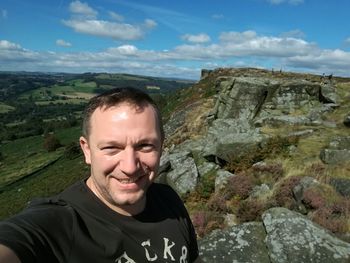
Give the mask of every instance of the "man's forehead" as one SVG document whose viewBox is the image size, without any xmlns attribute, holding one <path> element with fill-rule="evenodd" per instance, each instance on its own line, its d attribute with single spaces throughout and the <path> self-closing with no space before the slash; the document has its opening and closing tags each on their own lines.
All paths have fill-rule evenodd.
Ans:
<svg viewBox="0 0 350 263">
<path fill-rule="evenodd" d="M 134 115 L 138 115 L 146 112 L 145 118 L 149 118 L 152 114 L 151 118 L 155 118 L 157 124 L 159 125 L 159 122 L 156 109 L 151 104 L 139 105 L 132 104 L 128 103 L 123 103 L 113 106 L 103 106 L 98 108 L 92 113 L 90 122 L 92 126 L 95 121 L 99 122 L 108 116 L 108 119 L 114 121 L 126 120 Z"/>
<path fill-rule="evenodd" d="M 148 103 L 145 103 L 141 104 L 141 105 L 129 102 L 123 102 L 116 105 L 104 105 L 96 109 L 95 112 L 97 111 L 104 112 L 110 110 L 126 109 L 136 112 L 134 113 L 139 113 L 143 112 L 146 108 L 152 108 L 154 111 L 154 107 Z"/>
</svg>

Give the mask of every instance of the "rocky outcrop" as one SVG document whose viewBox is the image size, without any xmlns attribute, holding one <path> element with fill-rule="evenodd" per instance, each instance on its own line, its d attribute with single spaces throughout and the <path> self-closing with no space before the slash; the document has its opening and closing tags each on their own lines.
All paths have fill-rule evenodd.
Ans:
<svg viewBox="0 0 350 263">
<path fill-rule="evenodd" d="M 208 131 L 206 138 L 206 143 L 202 154 L 205 158 L 209 158 L 217 157 L 227 162 L 229 161 L 232 156 L 239 156 L 249 152 L 257 149 L 265 137 L 258 131 L 260 130 L 251 126 L 247 123 L 249 122 L 235 119 L 216 119 L 212 124 Z"/>
<path fill-rule="evenodd" d="M 329 164 L 338 164 L 343 162 L 350 161 L 350 136 L 346 136 L 348 137 L 339 137 L 335 138 L 330 142 L 328 147 L 322 150 L 320 154 L 320 158 L 324 163 Z"/>
<path fill-rule="evenodd" d="M 264 242 L 266 235 L 265 230 L 262 223 L 254 222 L 246 223 L 238 226 L 234 226 L 225 230 L 219 230 L 213 231 L 210 235 L 199 241 L 199 249 L 201 258 L 203 262 L 214 263 L 232 262 L 257 263 L 270 263 L 268 250 Z"/>
<path fill-rule="evenodd" d="M 323 263 L 350 262 L 350 244 L 343 241 L 335 237 L 330 233 L 298 213 L 289 210 L 284 208 L 272 208 L 264 213 L 262 216 L 267 235 L 265 241 L 266 245 L 268 248 L 271 262 L 276 263 L 283 263 L 287 262 L 292 263 L 297 263 L 302 262 L 304 263 L 313 262 Z"/>
<path fill-rule="evenodd" d="M 202 81 L 199 92 L 205 91 L 204 84 L 213 85 L 211 91 L 216 91 L 216 95 L 211 97 L 210 105 L 198 110 L 207 101 L 197 94 L 201 99 L 201 103 L 193 102 L 173 115 L 175 119 L 169 123 L 167 133 L 186 138 L 175 145 L 168 145 L 167 154 L 163 156 L 161 163 L 161 175 L 157 180 L 171 185 L 182 195 L 197 189 L 197 184 L 208 181 L 201 179 L 215 178 L 215 185 L 206 185 L 215 191 L 214 195 L 224 192 L 227 184 L 234 180 L 236 175 L 225 170 L 225 165 L 234 158 L 245 157 L 264 148 L 275 134 L 265 132 L 266 128 L 272 130 L 279 127 L 288 127 L 281 130 L 280 137 L 305 138 L 319 135 L 320 130 L 342 128 L 341 121 L 325 117 L 328 113 L 339 107 L 339 100 L 334 87 L 336 81 L 325 81 L 316 76 L 303 76 L 279 72 L 270 72 L 253 69 L 243 70 L 218 69 L 214 70 L 202 71 Z M 263 222 L 253 222 L 237 225 L 237 214 L 228 214 L 223 216 L 228 228 L 214 231 L 199 241 L 200 252 L 204 262 L 274 262 L 350 262 L 350 244 L 340 240 L 321 227 L 313 223 L 303 215 L 309 212 L 308 208 L 304 203 L 304 192 L 320 183 L 313 178 L 304 176 L 291 190 L 295 212 L 282 208 L 271 208 L 262 215 Z M 325 164 L 343 163 L 350 160 L 350 138 L 346 137 L 334 138 L 319 156 Z M 275 189 L 274 184 L 280 178 L 269 175 L 272 179 L 254 186 L 249 194 L 249 201 L 273 198 Z M 348 180 L 332 178 L 329 183 L 343 196 L 349 197 Z M 193 120 L 205 121 L 205 129 L 195 129 L 205 132 L 190 136 L 183 135 L 195 126 L 201 126 Z M 298 152 L 298 144 L 288 145 L 288 155 L 292 156 L 293 150 Z"/>
<path fill-rule="evenodd" d="M 182 151 L 178 152 L 169 154 L 167 153 L 162 156 L 160 165 L 161 169 L 162 173 L 157 177 L 158 182 L 165 183 L 171 186 L 181 195 L 188 193 L 194 190 L 197 184 L 198 176 L 197 168 L 193 158 L 192 157 L 190 152 L 186 151 Z M 167 169 L 162 168 L 167 166 Z"/>
<path fill-rule="evenodd" d="M 266 262 L 277 263 L 307 263 L 311 262 L 326 263 L 343 263 L 350 261 L 350 244 L 340 240 L 302 215 L 284 208 L 271 208 L 262 215 L 263 223 L 256 222 L 246 223 L 223 230 L 217 230 L 199 241 L 199 249 L 203 262 L 213 262 L 262 263 Z"/>
</svg>

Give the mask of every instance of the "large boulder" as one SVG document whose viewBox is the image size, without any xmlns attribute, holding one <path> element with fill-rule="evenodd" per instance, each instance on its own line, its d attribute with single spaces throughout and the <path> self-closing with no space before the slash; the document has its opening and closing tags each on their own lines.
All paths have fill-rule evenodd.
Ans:
<svg viewBox="0 0 350 263">
<path fill-rule="evenodd" d="M 307 263 L 311 262 L 326 263 L 341 263 L 350 262 L 350 244 L 343 241 L 335 237 L 331 233 L 317 225 L 302 215 L 284 208 L 271 208 L 265 212 L 262 216 L 267 235 L 265 242 L 269 252 L 270 258 L 272 263 Z"/>
<path fill-rule="evenodd" d="M 254 222 L 239 225 L 223 230 L 218 230 L 214 231 L 209 235 L 199 241 L 199 249 L 201 258 L 203 262 L 214 263 L 234 262 L 249 263 L 268 263 L 270 262 L 267 249 L 264 243 L 265 235 L 265 230 L 262 223 Z"/>
<path fill-rule="evenodd" d="M 334 236 L 329 232 L 311 221 L 306 217 L 296 212 L 283 208 L 279 207 L 269 209 L 262 214 L 263 223 L 257 222 L 251 222 L 233 226 L 223 230 L 216 230 L 199 241 L 199 250 L 201 258 L 203 262 L 214 262 L 261 263 L 267 262 L 276 263 L 330 263 L 328 262 L 337 263 L 350 262 L 350 244 L 343 241 Z"/>
<path fill-rule="evenodd" d="M 206 142 L 205 146 L 203 150 L 203 156 L 210 160 L 211 155 L 212 156 L 220 157 L 219 158 L 228 162 L 232 156 L 240 156 L 255 150 L 259 148 L 261 143 L 264 139 L 264 136 L 260 133 L 259 129 L 254 127 L 250 126 L 248 122 L 235 119 L 216 119 L 212 124 L 208 131 L 206 138 Z"/>
<path fill-rule="evenodd" d="M 196 165 L 190 151 L 180 151 L 175 153 L 167 153 L 162 156 L 160 166 L 163 172 L 158 178 L 158 182 L 165 183 L 171 186 L 181 195 L 194 191 L 198 181 L 198 173 Z"/>
<path fill-rule="evenodd" d="M 328 147 L 320 151 L 320 158 L 324 163 L 329 164 L 338 164 L 343 162 L 350 161 L 350 136 L 346 136 L 344 137 L 339 137 L 335 138 L 330 142 Z"/>
<path fill-rule="evenodd" d="M 253 119 L 260 109 L 261 105 L 263 104 L 270 89 L 276 85 L 269 80 L 261 78 L 241 77 L 227 77 L 220 82 L 220 92 L 215 106 L 216 118 L 219 119 L 224 119 L 229 118 L 240 119 L 246 121 Z"/>
</svg>

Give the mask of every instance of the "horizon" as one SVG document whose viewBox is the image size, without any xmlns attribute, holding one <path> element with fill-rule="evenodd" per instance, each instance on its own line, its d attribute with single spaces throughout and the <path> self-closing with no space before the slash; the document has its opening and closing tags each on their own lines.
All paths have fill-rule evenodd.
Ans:
<svg viewBox="0 0 350 263">
<path fill-rule="evenodd" d="M 347 13 L 350 8 L 350 2 L 343 0 L 335 2 L 328 0 L 266 0 L 222 1 L 218 4 L 207 1 L 177 1 L 173 3 L 156 0 L 149 1 L 101 0 L 79 1 L 60 0 L 53 3 L 42 0 L 3 0 L 0 6 L 0 71 L 63 73 L 79 74 L 94 73 L 128 74 L 155 77 L 200 80 L 201 69 L 232 68 L 256 68 L 288 72 L 332 75 L 342 77 L 350 77 L 350 34 Z"/>
</svg>

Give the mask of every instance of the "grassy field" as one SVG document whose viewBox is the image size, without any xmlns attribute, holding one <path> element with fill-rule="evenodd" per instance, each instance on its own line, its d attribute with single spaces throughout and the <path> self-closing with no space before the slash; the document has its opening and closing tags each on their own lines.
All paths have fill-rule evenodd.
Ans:
<svg viewBox="0 0 350 263">
<path fill-rule="evenodd" d="M 29 178 L 25 179 L 6 189 L 6 191 L 0 193 L 0 220 L 8 217 L 18 212 L 24 208 L 29 201 L 39 197 L 45 197 L 56 194 L 78 180 L 86 177 L 89 173 L 89 169 L 85 164 L 81 155 L 79 157 L 71 160 L 63 157 L 53 164 L 42 170 L 34 174 Z"/>
<path fill-rule="evenodd" d="M 15 108 L 9 105 L 3 104 L 5 103 L 0 102 L 0 114 L 2 113 L 6 113 L 10 111 L 15 109 Z"/>
<path fill-rule="evenodd" d="M 64 147 L 61 148 L 53 152 L 48 152 L 43 148 L 44 140 L 43 136 L 34 136 L 20 139 L 6 143 L 0 145 L 0 151 L 4 157 L 4 160 L 0 164 L 0 189 L 12 182 L 20 179 L 25 176 L 36 172 L 56 161 L 63 155 Z M 66 145 L 74 141 L 77 142 L 79 137 L 80 131 L 80 127 L 73 127 L 73 128 L 61 130 L 56 133 L 56 135 L 62 144 Z"/>
<path fill-rule="evenodd" d="M 134 80 L 143 81 L 147 80 L 147 78 L 140 76 L 133 75 L 115 74 L 107 74 L 103 73 L 105 74 L 100 74 L 95 78 L 100 79 L 105 79 L 122 80 Z"/>
<path fill-rule="evenodd" d="M 95 82 L 86 82 L 82 79 L 76 79 L 67 82 L 66 85 L 55 85 L 48 87 L 42 87 L 23 93 L 19 96 L 19 100 L 25 101 L 31 99 L 38 105 L 47 105 L 51 103 L 57 104 L 62 103 L 75 104 L 84 103 L 94 95 L 95 90 L 97 86 Z M 54 97 L 58 97 L 58 99 L 53 99 Z M 1 105 L 0 108 L 1 111 Z"/>
<path fill-rule="evenodd" d="M 62 147 L 53 152 L 46 152 L 43 146 L 44 140 L 43 136 L 33 136 L 1 144 L 0 145 L 0 152 L 3 154 L 4 158 L 0 165 L 0 218 L 8 217 L 22 209 L 27 202 L 36 197 L 52 195 L 60 191 L 75 181 L 84 177 L 88 174 L 88 169 L 84 162 L 81 154 L 72 160 L 65 157 L 64 152 L 65 148 Z M 77 142 L 80 135 L 80 127 L 74 127 L 72 128 L 60 130 L 55 134 L 63 145 L 67 145 L 73 142 Z"/>
</svg>

